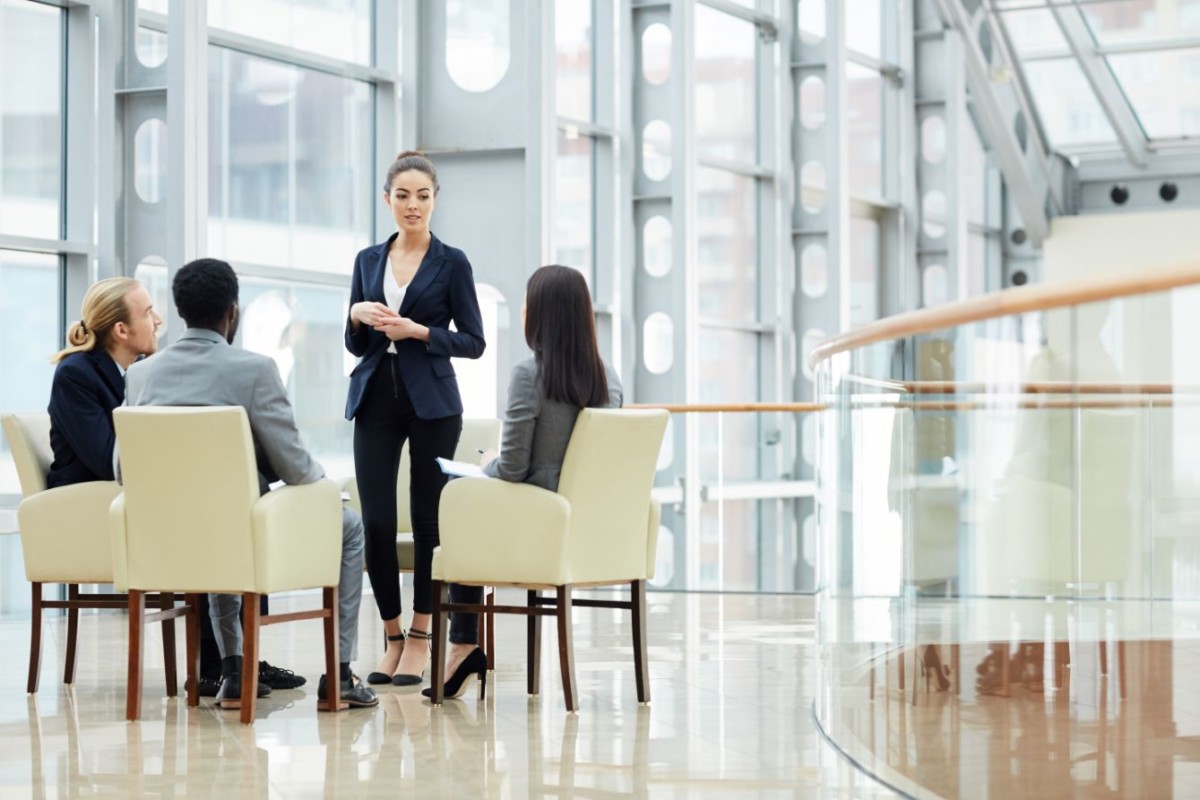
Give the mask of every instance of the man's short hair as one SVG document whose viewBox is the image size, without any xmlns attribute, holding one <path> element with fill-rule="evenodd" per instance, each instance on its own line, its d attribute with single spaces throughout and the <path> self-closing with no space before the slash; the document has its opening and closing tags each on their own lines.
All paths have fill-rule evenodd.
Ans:
<svg viewBox="0 0 1200 800">
<path fill-rule="evenodd" d="M 172 291 L 175 304 L 180 315 L 189 327 L 210 327 L 220 322 L 238 299 L 238 281 L 235 272 L 227 262 L 211 258 L 201 258 L 190 262 L 181 268 L 174 277 Z"/>
</svg>

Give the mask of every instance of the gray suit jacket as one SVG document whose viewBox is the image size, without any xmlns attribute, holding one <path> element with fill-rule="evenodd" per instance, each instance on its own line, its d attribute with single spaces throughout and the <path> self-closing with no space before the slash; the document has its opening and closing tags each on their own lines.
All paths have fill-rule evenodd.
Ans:
<svg viewBox="0 0 1200 800">
<path fill-rule="evenodd" d="M 500 455 L 484 467 L 485 474 L 509 481 L 530 483 L 556 492 L 568 444 L 580 409 L 576 406 L 547 399 L 541 387 L 535 358 L 531 357 L 515 365 L 511 375 Z M 605 363 L 609 394 L 607 407 L 620 407 L 623 402 L 621 382 L 611 366 Z"/>
<path fill-rule="evenodd" d="M 324 477 L 324 471 L 304 447 L 275 362 L 268 357 L 229 345 L 221 335 L 211 330 L 190 328 L 176 342 L 157 354 L 132 365 L 126 375 L 126 404 L 130 406 L 159 405 L 204 406 L 241 406 L 246 409 L 255 445 L 260 475 L 268 481 L 282 480 L 288 484 L 306 484 Z"/>
</svg>

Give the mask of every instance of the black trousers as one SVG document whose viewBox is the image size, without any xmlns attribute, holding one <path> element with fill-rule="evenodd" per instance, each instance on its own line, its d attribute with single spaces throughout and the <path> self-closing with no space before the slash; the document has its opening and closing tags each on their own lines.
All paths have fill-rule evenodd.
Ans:
<svg viewBox="0 0 1200 800">
<path fill-rule="evenodd" d="M 435 457 L 453 458 L 462 429 L 462 415 L 429 420 L 417 417 L 392 355 L 385 355 L 370 383 L 355 419 L 354 442 L 355 468 L 365 530 L 367 571 L 382 620 L 398 618 L 402 611 L 396 545 L 397 519 L 396 493 L 401 447 L 408 441 L 411 467 L 409 491 L 415 554 L 413 611 L 424 614 L 432 613 L 431 578 L 432 555 L 439 542 L 438 505 L 447 478 L 435 461 Z M 452 619 L 450 639 L 458 643 L 475 643 L 477 637 L 475 615 L 456 615 L 470 618 Z M 451 587 L 452 597 L 459 602 L 481 602 L 482 590 L 477 587 Z"/>
</svg>

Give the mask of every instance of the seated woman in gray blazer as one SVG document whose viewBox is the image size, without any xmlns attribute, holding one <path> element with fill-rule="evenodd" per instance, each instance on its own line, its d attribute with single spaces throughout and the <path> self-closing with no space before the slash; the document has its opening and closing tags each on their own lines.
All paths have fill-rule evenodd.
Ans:
<svg viewBox="0 0 1200 800">
<path fill-rule="evenodd" d="M 599 354 L 590 291 L 581 273 L 570 267 L 553 265 L 539 268 L 529 279 L 522 313 L 526 342 L 535 355 L 517 364 L 512 370 L 500 454 L 488 450 L 480 460 L 486 475 L 508 481 L 530 483 L 556 492 L 567 447 L 580 409 L 591 407 L 621 407 L 623 397 L 619 378 Z M 469 677 L 482 674 L 487 667 L 487 656 L 477 647 L 475 614 L 456 614 L 452 616 L 446 674 L 450 676 L 444 687 L 445 696 L 457 697 L 465 690 Z M 474 587 L 476 596 L 459 602 L 482 603 L 482 588 Z"/>
</svg>

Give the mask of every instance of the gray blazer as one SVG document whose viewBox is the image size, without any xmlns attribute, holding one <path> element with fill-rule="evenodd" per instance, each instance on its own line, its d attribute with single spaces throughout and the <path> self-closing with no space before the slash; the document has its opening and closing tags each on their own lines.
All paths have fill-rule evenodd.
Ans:
<svg viewBox="0 0 1200 800">
<path fill-rule="evenodd" d="M 260 476 L 268 482 L 282 480 L 288 484 L 306 484 L 324 477 L 324 471 L 304 447 L 275 362 L 268 357 L 228 344 L 220 334 L 207 329 L 189 328 L 175 343 L 153 356 L 131 365 L 126 375 L 126 405 L 241 406 L 246 409 L 254 441 Z"/>
<path fill-rule="evenodd" d="M 556 492 L 568 444 L 580 409 L 573 405 L 547 399 L 540 383 L 535 357 L 531 357 L 515 365 L 511 375 L 500 455 L 484 467 L 485 474 L 508 481 L 529 483 Z M 623 403 L 621 382 L 611 366 L 605 363 L 609 397 L 606 407 L 620 407 Z"/>
</svg>

